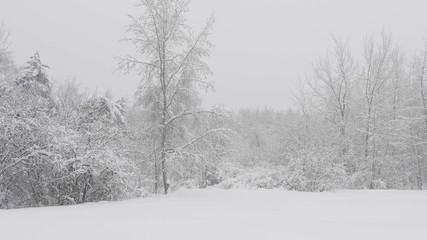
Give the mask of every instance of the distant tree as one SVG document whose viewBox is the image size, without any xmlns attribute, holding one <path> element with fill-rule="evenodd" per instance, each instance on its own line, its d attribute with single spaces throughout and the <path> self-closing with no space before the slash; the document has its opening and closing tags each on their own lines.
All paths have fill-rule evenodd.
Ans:
<svg viewBox="0 0 427 240">
<path fill-rule="evenodd" d="M 124 112 L 125 114 L 125 103 L 123 99 L 115 102 L 105 97 L 99 97 L 90 99 L 79 106 L 78 110 L 77 131 L 80 135 L 75 161 L 71 162 L 69 168 L 76 177 L 73 186 L 74 198 L 78 204 L 89 201 L 110 200 L 116 200 L 130 198 L 136 192 L 135 167 L 133 163 L 127 158 L 126 153 L 128 146 L 126 146 L 125 125 Z"/>
<path fill-rule="evenodd" d="M 354 60 L 346 43 L 341 40 L 334 38 L 334 45 L 332 50 L 323 58 L 319 59 L 315 65 L 314 65 L 312 78 L 307 81 L 309 85 L 322 105 L 325 118 L 339 131 L 339 141 L 343 143 L 346 141 L 346 132 L 350 114 L 351 97 L 353 85 L 358 73 L 355 60 Z M 345 146 L 343 146 L 343 152 L 346 151 Z"/>
<path fill-rule="evenodd" d="M 415 136 L 420 139 L 415 143 L 418 143 L 412 147 L 416 153 L 415 160 L 415 176 L 417 188 L 421 190 L 423 186 L 427 172 L 426 160 L 425 159 L 427 155 L 427 147 L 426 143 L 427 139 L 427 74 L 427 41 L 426 41 L 423 49 L 416 52 L 412 59 L 411 67 L 411 72 L 414 88 L 413 88 L 416 93 L 415 104 L 417 110 L 414 114 L 415 116 L 419 116 L 420 122 L 416 129 L 420 129 L 422 131 L 416 131 Z"/>
<path fill-rule="evenodd" d="M 426 94 L 427 82 L 427 42 L 426 42 L 423 50 L 417 52 L 413 58 L 412 63 L 412 73 L 414 77 L 417 82 L 418 87 L 417 88 L 420 101 L 425 124 L 424 125 L 424 132 L 426 136 L 427 134 L 427 92 Z"/>
<path fill-rule="evenodd" d="M 49 67 L 46 65 L 42 64 L 39 53 L 37 51 L 26 64 L 22 71 L 22 76 L 16 80 L 16 84 L 29 91 L 33 91 L 33 94 L 39 95 L 46 98 L 51 94 L 51 88 L 49 80 L 46 74 L 46 71 Z"/>
<path fill-rule="evenodd" d="M 88 92 L 82 92 L 79 84 L 76 79 L 67 80 L 62 82 L 58 82 L 55 87 L 54 92 L 55 98 L 57 99 L 59 107 L 59 121 L 64 125 L 68 127 L 76 129 L 78 114 L 77 114 L 79 106 L 88 100 L 89 96 Z"/>
<path fill-rule="evenodd" d="M 392 76 L 392 59 L 393 47 L 391 37 L 391 35 L 383 31 L 378 45 L 375 41 L 374 36 L 369 37 L 365 40 L 364 49 L 364 59 L 362 76 L 363 82 L 361 88 L 364 101 L 364 112 L 365 128 L 364 133 L 365 137 L 364 150 L 364 156 L 367 164 L 370 165 L 370 175 L 369 173 L 370 184 L 377 179 L 380 172 L 380 165 L 377 160 L 377 138 L 376 138 L 383 108 L 381 106 L 387 103 L 386 99 L 389 97 L 386 93 L 386 87 Z"/>
<path fill-rule="evenodd" d="M 2 24 L 0 24 L 0 80 L 10 76 L 9 75 L 15 70 L 15 68 L 12 57 L 11 57 L 9 49 L 9 33 L 6 29 L 6 27 Z"/>
</svg>

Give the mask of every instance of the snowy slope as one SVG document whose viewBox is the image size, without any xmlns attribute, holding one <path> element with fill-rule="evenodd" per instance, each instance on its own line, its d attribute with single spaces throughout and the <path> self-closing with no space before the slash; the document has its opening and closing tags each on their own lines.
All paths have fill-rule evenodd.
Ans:
<svg viewBox="0 0 427 240">
<path fill-rule="evenodd" d="M 317 239 L 337 240 L 350 239 L 382 239 L 423 240 L 427 239 L 427 192 L 405 191 L 350 191 L 319 193 L 304 193 L 269 190 L 252 191 L 246 190 L 183 190 L 167 196 L 159 196 L 122 202 L 88 204 L 77 206 L 0 211 L 0 239 L 41 239 L 45 240 L 68 239 L 182 239 L 190 240 L 197 239 Z"/>
</svg>

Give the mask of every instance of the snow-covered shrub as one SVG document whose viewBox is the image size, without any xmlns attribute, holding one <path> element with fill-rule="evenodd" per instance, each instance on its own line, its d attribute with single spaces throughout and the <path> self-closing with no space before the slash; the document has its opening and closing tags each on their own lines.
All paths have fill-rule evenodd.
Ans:
<svg viewBox="0 0 427 240">
<path fill-rule="evenodd" d="M 372 181 L 370 185 L 370 189 L 387 189 L 387 186 L 385 182 L 380 179 L 376 179 Z"/>
<path fill-rule="evenodd" d="M 4 209 L 9 207 L 11 206 L 8 206 L 7 198 L 8 192 L 7 190 L 1 189 L 0 190 L 0 209 Z"/>
<path fill-rule="evenodd" d="M 78 115 L 76 127 L 80 137 L 78 144 L 77 157 L 72 169 L 78 176 L 76 183 L 78 191 L 77 202 L 108 200 L 118 200 L 133 197 L 137 188 L 136 166 L 127 157 L 125 143 L 126 138 L 125 134 L 124 109 L 124 101 L 120 100 L 116 102 L 111 101 L 105 97 L 93 98 L 82 104 L 77 110 Z"/>
<path fill-rule="evenodd" d="M 368 175 L 364 172 L 362 171 L 358 171 L 347 177 L 345 183 L 344 188 L 353 189 L 361 189 L 366 188 L 367 176 Z"/>
<path fill-rule="evenodd" d="M 336 188 L 342 186 L 345 178 L 345 172 L 343 166 L 338 161 L 338 159 L 333 158 L 334 155 L 330 152 L 301 151 L 296 154 L 286 156 L 287 162 L 284 166 L 271 167 L 267 166 L 245 169 L 240 171 L 234 172 L 234 176 L 227 176 L 224 181 L 219 184 L 219 187 L 228 189 L 231 188 L 263 188 L 267 189 L 280 188 L 299 191 L 321 191 Z"/>
<path fill-rule="evenodd" d="M 137 183 L 137 171 L 125 147 L 126 138 L 123 115 L 124 109 L 124 101 L 113 102 L 105 98 L 95 98 L 79 104 L 62 104 L 64 95 L 54 94 L 49 80 L 46 73 L 47 66 L 41 63 L 40 56 L 36 53 L 18 75 L 0 79 L 0 190 L 1 194 L 0 208 L 49 206 L 54 205 L 75 204 L 89 201 L 112 200 L 118 200 L 138 196 L 141 188 Z M 62 109 L 65 105 L 69 109 Z"/>
<path fill-rule="evenodd" d="M 5 201 L 9 207 L 43 206 L 59 204 L 62 193 L 60 182 L 63 176 L 63 163 L 68 159 L 75 146 L 73 140 L 73 133 L 56 121 L 54 108 L 56 108 L 50 90 L 50 84 L 43 72 L 44 65 L 40 63 L 37 53 L 29 62 L 24 69 L 24 74 L 19 76 L 16 81 L 8 80 L 2 82 L 4 92 L 0 96 L 0 159 L 0 189 L 5 189 L 8 193 Z"/>
<path fill-rule="evenodd" d="M 218 187 L 225 189 L 241 188 L 250 189 L 262 188 L 264 189 L 283 188 L 283 180 L 279 171 L 265 168 L 256 168 L 254 169 L 248 169 L 242 170 L 236 174 L 225 179 L 225 180 L 218 184 Z"/>
</svg>

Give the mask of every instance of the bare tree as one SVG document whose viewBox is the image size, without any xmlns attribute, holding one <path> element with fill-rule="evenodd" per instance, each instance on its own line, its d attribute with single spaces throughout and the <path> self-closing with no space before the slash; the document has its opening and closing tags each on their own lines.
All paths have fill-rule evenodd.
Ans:
<svg viewBox="0 0 427 240">
<path fill-rule="evenodd" d="M 292 97 L 291 95 L 291 100 L 295 106 L 302 114 L 304 120 L 304 124 L 305 134 L 307 137 L 309 134 L 309 126 L 310 114 L 312 103 L 312 98 L 311 94 L 306 91 L 304 86 L 302 82 L 301 81 L 298 87 L 298 92 L 291 91 Z"/>
<path fill-rule="evenodd" d="M 0 80 L 2 80 L 2 78 L 10 77 L 11 73 L 13 72 L 15 67 L 14 66 L 12 58 L 9 51 L 9 32 L 3 24 L 0 24 Z"/>
<path fill-rule="evenodd" d="M 425 43 L 424 49 L 416 53 L 416 54 L 413 58 L 412 67 L 413 75 L 418 86 L 417 89 L 419 93 L 420 99 L 421 104 L 424 117 L 425 124 L 424 131 L 425 135 L 427 135 L 427 95 L 425 91 L 426 86 L 425 82 L 427 77 L 427 40 Z"/>
<path fill-rule="evenodd" d="M 376 156 L 375 135 L 378 127 L 377 116 L 381 108 L 381 104 L 383 104 L 388 96 L 385 93 L 385 86 L 392 76 L 392 52 L 393 54 L 392 46 L 391 35 L 383 31 L 381 35 L 381 40 L 379 44 L 376 43 L 374 35 L 366 38 L 364 43 L 363 68 L 362 74 L 363 84 L 362 88 L 364 101 L 365 137 L 364 155 L 367 161 L 372 158 L 371 171 L 371 180 L 375 180 L 379 172 L 376 160 Z"/>
<path fill-rule="evenodd" d="M 396 120 L 398 113 L 398 109 L 401 104 L 401 95 L 402 89 L 401 89 L 405 76 L 406 70 L 405 59 L 402 51 L 398 48 L 396 48 L 392 54 L 392 87 L 391 85 L 392 91 L 392 116 L 393 120 Z"/>
<path fill-rule="evenodd" d="M 417 171 L 416 176 L 416 180 L 418 189 L 422 190 L 423 180 L 423 171 L 425 163 L 425 150 L 427 135 L 427 95 L 426 90 L 427 68 L 427 39 L 425 42 L 424 48 L 416 53 L 412 60 L 411 70 L 413 81 L 415 86 L 415 90 L 418 94 L 417 101 L 417 111 L 421 110 L 421 115 L 422 123 L 424 130 L 421 136 L 417 136 L 422 140 L 422 144 L 418 144 L 414 146 L 414 150 L 415 150 L 417 154 L 416 167 Z"/>
<path fill-rule="evenodd" d="M 119 69 L 126 71 L 136 70 L 142 78 L 136 95 L 139 102 L 153 113 L 153 129 L 157 134 L 159 143 L 155 145 L 160 159 L 164 190 L 167 195 L 170 184 L 168 177 L 167 160 L 173 158 L 177 153 L 191 146 L 207 135 L 218 131 L 210 130 L 185 142 L 175 141 L 184 124 L 185 118 L 211 112 L 198 109 L 200 101 L 198 94 L 200 89 L 209 89 L 213 84 L 205 79 L 211 73 L 208 66 L 202 59 L 210 54 L 209 50 L 212 46 L 208 39 L 214 21 L 213 17 L 208 18 L 206 24 L 198 34 L 194 34 L 186 23 L 185 15 L 189 9 L 190 0 L 141 0 L 138 5 L 145 12 L 138 16 L 130 16 L 131 22 L 127 30 L 130 36 L 124 40 L 132 43 L 135 47 L 139 56 L 126 56 L 119 59 Z"/>
<path fill-rule="evenodd" d="M 9 44 L 9 40 L 8 42 L 9 36 L 9 32 L 8 32 L 3 24 L 0 24 L 0 51 L 3 51 L 7 49 Z"/>
<path fill-rule="evenodd" d="M 348 152 L 349 147 L 346 134 L 350 117 L 350 104 L 353 85 L 357 75 L 357 65 L 350 51 L 347 43 L 339 39 L 333 38 L 333 46 L 332 50 L 328 51 L 325 57 L 319 59 L 313 67 L 312 76 L 307 78 L 307 82 L 314 94 L 316 101 L 320 108 L 320 112 L 332 125 L 337 131 L 338 138 L 334 140 L 334 144 L 338 145 L 339 149 L 338 153 L 347 167 L 350 167 L 349 159 L 344 157 Z"/>
</svg>

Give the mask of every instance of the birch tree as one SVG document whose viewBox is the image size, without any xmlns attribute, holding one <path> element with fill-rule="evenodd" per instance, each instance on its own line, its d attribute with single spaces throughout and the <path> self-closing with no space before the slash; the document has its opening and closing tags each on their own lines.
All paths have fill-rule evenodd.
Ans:
<svg viewBox="0 0 427 240">
<path fill-rule="evenodd" d="M 338 146 L 338 154 L 349 171 L 354 168 L 354 164 L 351 159 L 347 157 L 350 147 L 348 141 L 348 127 L 351 113 L 350 109 L 353 86 L 357 76 L 357 66 L 350 51 L 347 43 L 339 39 L 333 38 L 334 42 L 332 50 L 329 50 L 324 58 L 320 58 L 313 67 L 313 71 L 312 78 L 307 81 L 320 105 L 321 113 L 332 126 L 335 130 L 331 130 L 336 132 L 335 136 L 331 143 Z"/>
<path fill-rule="evenodd" d="M 186 23 L 186 15 L 189 10 L 190 0 L 141 0 L 138 5 L 142 10 L 142 14 L 137 16 L 129 16 L 131 22 L 127 29 L 129 36 L 123 40 L 133 44 L 138 55 L 130 55 L 119 58 L 118 68 L 126 72 L 136 71 L 141 79 L 136 95 L 138 102 L 151 111 L 153 116 L 153 130 L 156 134 L 158 144 L 155 144 L 161 167 L 164 191 L 167 195 L 170 185 L 168 170 L 168 160 L 173 159 L 177 152 L 181 151 L 191 146 L 204 137 L 198 135 L 192 139 L 182 137 L 184 121 L 187 117 L 208 113 L 209 111 L 200 110 L 199 90 L 206 90 L 212 88 L 212 83 L 206 80 L 210 72 L 208 65 L 202 59 L 210 55 L 209 50 L 212 46 L 208 39 L 211 32 L 214 20 L 211 16 L 199 33 L 194 33 Z M 209 135 L 218 131 L 210 130 L 201 135 Z"/>
<path fill-rule="evenodd" d="M 377 147 L 376 146 L 376 134 L 378 131 L 379 122 L 380 118 L 379 115 L 388 97 L 385 93 L 386 86 L 392 77 L 392 57 L 393 50 L 391 36 L 383 31 L 381 35 L 380 43 L 376 43 L 374 35 L 366 38 L 364 45 L 364 54 L 363 56 L 361 82 L 362 84 L 361 89 L 363 93 L 364 118 L 365 122 L 364 131 L 364 156 L 367 164 L 370 165 L 370 179 L 371 183 L 376 179 L 380 172 L 378 163 L 376 160 Z"/>
</svg>

